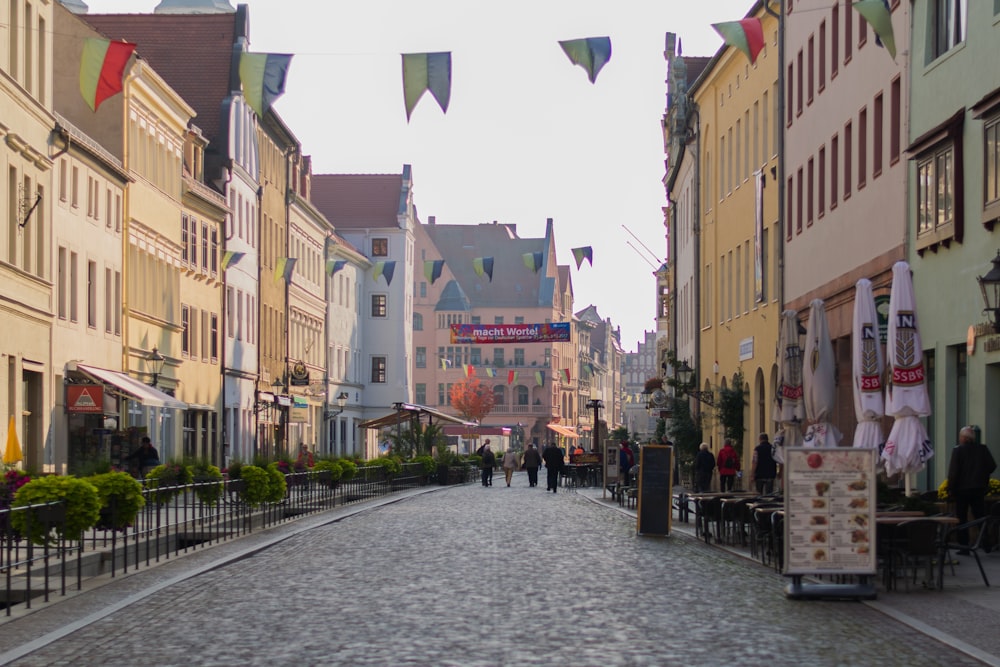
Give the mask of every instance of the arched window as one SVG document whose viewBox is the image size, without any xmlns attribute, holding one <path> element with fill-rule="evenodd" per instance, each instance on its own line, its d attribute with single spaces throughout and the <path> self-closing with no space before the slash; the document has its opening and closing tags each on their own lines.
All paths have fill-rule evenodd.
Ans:
<svg viewBox="0 0 1000 667">
<path fill-rule="evenodd" d="M 493 387 L 494 402 L 496 406 L 502 406 L 506 404 L 505 387 L 502 385 L 497 385 Z"/>
<path fill-rule="evenodd" d="M 525 406 L 529 405 L 529 391 L 527 387 L 523 385 L 519 385 L 514 389 L 515 397 L 515 404 L 519 406 Z"/>
</svg>

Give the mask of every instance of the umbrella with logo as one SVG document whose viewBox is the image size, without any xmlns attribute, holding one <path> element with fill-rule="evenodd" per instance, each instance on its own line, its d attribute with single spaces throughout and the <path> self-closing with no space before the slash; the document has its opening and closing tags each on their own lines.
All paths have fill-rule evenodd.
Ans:
<svg viewBox="0 0 1000 667">
<path fill-rule="evenodd" d="M 886 397 L 886 413 L 896 418 L 881 456 L 888 475 L 918 473 L 933 454 L 927 432 L 920 418 L 930 416 L 931 410 L 925 378 L 922 344 L 920 338 L 912 280 L 909 265 L 901 260 L 893 266 L 893 279 L 890 297 L 887 359 L 891 372 Z M 910 480 L 906 477 L 907 492 Z"/>
<path fill-rule="evenodd" d="M 843 436 L 829 420 L 835 408 L 836 392 L 835 369 L 835 358 L 823 301 L 815 298 L 810 304 L 810 313 L 807 329 L 802 379 L 804 392 L 806 416 L 809 422 L 804 438 L 804 445 L 812 447 L 837 447 Z"/>
<path fill-rule="evenodd" d="M 779 463 L 784 463 L 783 446 L 800 446 L 803 439 L 801 425 L 805 417 L 802 380 L 802 351 L 799 341 L 799 324 L 796 311 L 787 310 L 782 313 L 779 331 L 778 350 L 777 348 L 779 374 L 775 399 L 774 419 L 781 427 L 774 440 L 775 458 Z"/>
<path fill-rule="evenodd" d="M 16 463 L 22 459 L 23 455 L 17 434 L 15 424 L 15 416 L 10 416 L 9 423 L 7 441 L 2 460 L 4 464 L 12 464 Z"/>
<path fill-rule="evenodd" d="M 884 362 L 879 339 L 877 312 L 873 295 L 871 282 L 867 279 L 861 279 L 856 283 L 852 335 L 852 379 L 855 411 L 858 424 L 854 435 L 853 446 L 860 448 L 878 448 L 884 443 L 881 423 L 885 410 L 882 382 Z"/>
</svg>

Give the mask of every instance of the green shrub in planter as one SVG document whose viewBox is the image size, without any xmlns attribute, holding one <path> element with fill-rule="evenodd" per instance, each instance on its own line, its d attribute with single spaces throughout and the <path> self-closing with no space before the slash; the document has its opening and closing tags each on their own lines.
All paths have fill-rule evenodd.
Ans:
<svg viewBox="0 0 1000 667">
<path fill-rule="evenodd" d="M 269 490 L 267 500 L 276 503 L 283 500 L 287 492 L 287 483 L 285 474 L 281 472 L 276 464 L 271 464 L 265 469 L 269 476 Z"/>
<path fill-rule="evenodd" d="M 367 461 L 367 465 L 382 468 L 386 477 L 388 477 L 397 474 L 401 471 L 401 465 L 399 461 L 391 457 L 381 457 Z"/>
<path fill-rule="evenodd" d="M 17 491 L 12 506 L 14 508 L 60 501 L 65 502 L 66 516 L 64 525 L 56 527 L 57 534 L 70 540 L 79 539 L 83 532 L 96 524 L 99 518 L 101 503 L 97 489 L 90 481 L 66 476 L 46 476 L 31 480 Z M 18 512 L 11 515 L 11 523 L 14 530 L 27 537 L 34 543 L 41 545 L 54 542 L 54 536 L 50 534 L 38 523 L 30 520 L 29 512 Z"/>
<path fill-rule="evenodd" d="M 268 501 L 270 493 L 270 475 L 266 469 L 253 465 L 243 465 L 241 469 L 241 479 L 245 485 L 241 493 L 243 500 L 251 506 L 257 506 Z"/>
<path fill-rule="evenodd" d="M 169 462 L 155 467 L 147 473 L 145 481 L 148 489 L 163 489 L 167 487 L 178 487 L 191 484 L 193 480 L 193 476 L 189 467 L 181 463 Z M 152 497 L 154 501 L 161 504 L 168 502 L 176 495 L 181 492 L 181 488 L 171 488 L 166 490 L 157 491 Z"/>
<path fill-rule="evenodd" d="M 354 478 L 357 473 L 357 465 L 353 460 L 347 459 L 339 459 L 339 463 L 342 469 L 341 481 L 346 481 Z"/>
<path fill-rule="evenodd" d="M 424 474 L 430 474 L 436 470 L 437 464 L 431 455 L 421 455 L 413 458 L 411 462 L 421 464 Z"/>
<path fill-rule="evenodd" d="M 208 505 L 215 505 L 221 499 L 224 489 L 223 476 L 219 468 L 205 461 L 200 461 L 191 466 L 195 495 L 204 503 Z"/>
<path fill-rule="evenodd" d="M 108 472 L 101 474 L 94 475 L 85 479 L 96 487 L 101 504 L 100 518 L 96 527 L 115 530 L 123 530 L 134 523 L 139 511 L 145 504 L 142 485 L 126 472 Z"/>
<path fill-rule="evenodd" d="M 343 467 L 340 461 L 326 459 L 322 459 L 315 462 L 313 470 L 317 473 L 324 473 L 329 472 L 329 485 L 332 489 L 343 475 Z"/>
</svg>

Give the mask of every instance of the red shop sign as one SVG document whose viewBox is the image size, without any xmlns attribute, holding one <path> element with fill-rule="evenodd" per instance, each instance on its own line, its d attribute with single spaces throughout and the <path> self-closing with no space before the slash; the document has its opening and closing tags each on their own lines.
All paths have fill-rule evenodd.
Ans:
<svg viewBox="0 0 1000 667">
<path fill-rule="evenodd" d="M 73 413 L 80 413 L 103 414 L 103 386 L 99 385 L 67 385 L 66 403 L 68 412 Z"/>
</svg>

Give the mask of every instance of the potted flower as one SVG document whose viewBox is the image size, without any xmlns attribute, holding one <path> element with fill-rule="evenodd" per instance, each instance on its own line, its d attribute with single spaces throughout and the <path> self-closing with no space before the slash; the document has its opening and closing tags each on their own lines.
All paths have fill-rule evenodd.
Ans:
<svg viewBox="0 0 1000 667">
<path fill-rule="evenodd" d="M 31 480 L 30 474 L 17 469 L 11 469 L 6 471 L 0 479 L 0 511 L 9 509 L 17 491 Z M 0 534 L 5 533 L 7 528 L 7 519 L 9 515 L 6 513 L 0 513 Z"/>
<path fill-rule="evenodd" d="M 91 476 L 86 478 L 97 490 L 101 505 L 99 519 L 96 525 L 98 529 L 113 530 L 123 530 L 134 523 L 139 511 L 145 504 L 142 485 L 126 472 L 109 472 Z"/>
<path fill-rule="evenodd" d="M 54 536 L 50 531 L 54 530 L 56 535 L 71 540 L 79 539 L 84 531 L 94 526 L 99 518 L 101 503 L 97 488 L 88 481 L 70 476 L 51 475 L 33 479 L 19 489 L 12 503 L 12 508 L 51 503 L 62 503 L 57 511 L 30 511 L 13 513 L 10 518 L 13 529 L 26 536 L 34 543 L 41 545 L 54 543 Z"/>
<path fill-rule="evenodd" d="M 266 469 L 253 465 L 242 465 L 240 471 L 240 480 L 242 484 L 242 488 L 239 492 L 244 502 L 254 507 L 268 501 L 270 493 L 270 476 Z"/>
</svg>

